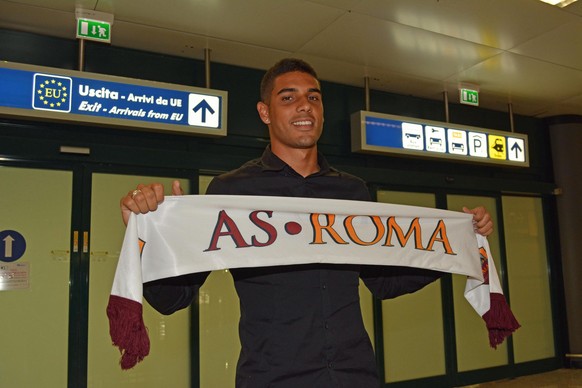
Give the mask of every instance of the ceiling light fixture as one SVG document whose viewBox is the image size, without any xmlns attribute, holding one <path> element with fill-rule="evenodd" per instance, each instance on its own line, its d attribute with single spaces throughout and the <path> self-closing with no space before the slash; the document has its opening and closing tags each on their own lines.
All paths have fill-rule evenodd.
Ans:
<svg viewBox="0 0 582 388">
<path fill-rule="evenodd" d="M 539 0 L 541 1 L 548 4 L 560 7 L 561 8 L 565 7 L 577 1 L 578 0 Z"/>
</svg>

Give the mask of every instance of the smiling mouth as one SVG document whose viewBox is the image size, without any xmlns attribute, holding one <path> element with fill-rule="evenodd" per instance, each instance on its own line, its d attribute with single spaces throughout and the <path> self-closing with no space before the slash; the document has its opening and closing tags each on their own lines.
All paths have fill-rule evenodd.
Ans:
<svg viewBox="0 0 582 388">
<path fill-rule="evenodd" d="M 301 121 L 296 121 L 292 123 L 295 126 L 308 126 L 313 125 L 313 121 L 309 120 L 299 120 Z"/>
</svg>

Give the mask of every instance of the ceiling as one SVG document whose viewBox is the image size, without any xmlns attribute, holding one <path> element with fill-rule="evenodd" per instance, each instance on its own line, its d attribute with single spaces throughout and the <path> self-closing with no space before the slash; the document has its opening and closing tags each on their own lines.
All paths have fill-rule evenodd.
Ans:
<svg viewBox="0 0 582 388">
<path fill-rule="evenodd" d="M 280 58 L 291 56 L 303 58 L 314 66 L 322 80 L 363 87 L 367 76 L 373 89 L 443 101 L 443 91 L 447 91 L 450 102 L 458 102 L 460 84 L 478 85 L 480 107 L 508 112 L 510 102 L 514 114 L 538 117 L 572 114 L 582 115 L 582 1 L 561 9 L 535 0 L 165 0 L 0 0 L 0 27 L 75 39 L 75 8 L 113 14 L 112 45 L 203 60 L 205 49 L 209 48 L 211 61 L 265 70 Z"/>
</svg>

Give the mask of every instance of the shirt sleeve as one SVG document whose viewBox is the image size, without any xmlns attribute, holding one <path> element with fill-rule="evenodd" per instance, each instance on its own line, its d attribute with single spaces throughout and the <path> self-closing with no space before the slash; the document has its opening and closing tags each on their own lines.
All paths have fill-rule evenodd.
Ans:
<svg viewBox="0 0 582 388">
<path fill-rule="evenodd" d="M 389 299 L 415 292 L 442 277 L 443 273 L 426 269 L 394 266 L 378 266 L 366 265 L 361 267 L 360 277 L 368 288 L 376 298 L 383 299 Z"/>
<path fill-rule="evenodd" d="M 442 277 L 443 273 L 426 269 L 396 266 L 385 266 L 363 265 L 360 271 L 360 277 L 364 283 L 374 296 L 379 299 L 389 299 L 415 292 Z M 367 188 L 360 190 L 360 200 L 371 201 Z"/>
<path fill-rule="evenodd" d="M 171 278 L 167 278 L 145 283 L 143 285 L 143 296 L 152 307 L 162 314 L 169 315 L 181 309 L 188 308 L 198 293 L 199 289 L 209 275 L 209 271 L 202 273 L 198 273 L 185 275 Z"/>
<path fill-rule="evenodd" d="M 199 289 L 203 284 L 210 272 L 205 272 L 201 273 L 191 274 L 171 278 L 167 278 L 145 283 L 143 285 L 143 296 L 152 307 L 162 314 L 169 315 L 179 310 L 189 306 L 197 295 Z M 222 194 L 226 192 L 227 185 L 220 184 L 219 179 L 213 178 L 207 191 L 208 194 Z"/>
</svg>

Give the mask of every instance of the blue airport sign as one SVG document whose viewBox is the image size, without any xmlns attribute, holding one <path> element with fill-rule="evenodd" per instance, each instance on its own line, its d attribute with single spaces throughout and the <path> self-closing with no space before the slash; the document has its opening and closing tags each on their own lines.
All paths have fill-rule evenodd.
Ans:
<svg viewBox="0 0 582 388">
<path fill-rule="evenodd" d="M 363 111 L 353 113 L 351 120 L 352 151 L 363 153 L 388 154 L 405 155 L 419 157 L 449 159 L 470 162 L 509 165 L 521 167 L 529 167 L 528 144 L 528 139 L 527 135 L 434 121 Z"/>
<path fill-rule="evenodd" d="M 227 92 L 223 91 L 192 87 L 66 70 L 0 62 L 0 115 L 28 119 L 43 119 L 61 121 L 68 121 L 117 127 L 162 131 L 183 132 L 211 136 L 226 136 L 227 128 Z"/>
</svg>

